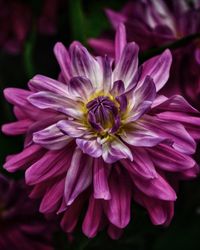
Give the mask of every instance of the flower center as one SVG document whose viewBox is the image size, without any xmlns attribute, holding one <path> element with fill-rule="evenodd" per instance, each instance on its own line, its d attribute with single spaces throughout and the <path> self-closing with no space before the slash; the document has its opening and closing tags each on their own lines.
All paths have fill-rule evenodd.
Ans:
<svg viewBox="0 0 200 250">
<path fill-rule="evenodd" d="M 105 130 L 110 132 L 113 133 L 113 128 L 116 132 L 116 127 L 119 127 L 119 118 L 118 109 L 113 101 L 107 96 L 98 96 L 98 97 L 89 102 L 88 102 L 86 106 L 88 110 L 88 114 L 87 118 L 89 123 L 95 130 L 100 131 L 104 131 L 105 133 Z"/>
</svg>

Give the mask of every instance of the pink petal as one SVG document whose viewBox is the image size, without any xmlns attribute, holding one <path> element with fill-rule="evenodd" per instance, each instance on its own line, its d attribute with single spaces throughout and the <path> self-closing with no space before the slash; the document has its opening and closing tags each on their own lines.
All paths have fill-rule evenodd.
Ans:
<svg viewBox="0 0 200 250">
<path fill-rule="evenodd" d="M 71 162 L 71 164 L 67 173 L 65 181 L 65 192 L 64 190 L 65 201 L 67 205 L 71 205 L 78 195 L 82 193 L 85 189 L 89 187 L 92 181 L 92 158 L 90 158 L 82 154 L 82 152 L 80 149 L 76 149 L 74 152 Z"/>
<path fill-rule="evenodd" d="M 167 48 L 161 55 L 157 56 L 154 57 L 145 62 L 142 66 L 143 67 L 142 74 L 140 80 L 140 82 L 143 82 L 145 79 L 147 75 L 151 77 L 155 84 L 157 93 L 163 86 L 164 86 L 167 81 L 169 77 L 170 69 L 172 61 L 172 58 L 171 53 Z"/>
<path fill-rule="evenodd" d="M 82 228 L 83 232 L 87 237 L 91 238 L 95 237 L 98 231 L 101 224 L 102 218 L 102 209 L 101 202 L 102 201 L 94 199 L 91 195 L 89 202 L 88 208 L 83 222 Z"/>
<path fill-rule="evenodd" d="M 29 127 L 29 126 L 34 122 L 28 119 L 23 119 L 23 120 L 15 122 L 10 123 L 8 124 L 4 124 L 2 127 L 2 132 L 8 135 L 16 135 L 25 134 L 27 131 Z"/>
<path fill-rule="evenodd" d="M 99 199 L 109 200 L 111 197 L 108 182 L 109 167 L 106 163 L 105 165 L 104 161 L 100 158 L 94 160 L 93 180 L 94 198 Z"/>
<path fill-rule="evenodd" d="M 55 45 L 54 49 L 54 53 L 60 66 L 60 67 L 62 74 L 62 75 L 65 80 L 65 82 L 68 82 L 72 75 L 71 72 L 71 63 L 68 52 L 62 43 L 59 42 Z"/>
<path fill-rule="evenodd" d="M 107 201 L 104 201 L 104 209 L 107 216 L 110 222 L 114 225 L 119 228 L 123 228 L 126 227 L 130 220 L 130 208 L 131 194 L 131 190 L 128 181 L 122 173 L 123 172 L 117 173 L 115 169 L 115 172 L 112 172 L 110 181 L 110 185 L 111 199 Z"/>
<path fill-rule="evenodd" d="M 138 53 L 139 49 L 137 45 L 133 42 L 127 44 L 124 49 L 120 60 L 117 64 L 114 70 L 113 75 L 114 78 L 113 81 L 122 80 L 124 83 L 126 89 L 128 88 L 134 78 L 137 71 L 138 65 Z"/>
<path fill-rule="evenodd" d="M 58 94 L 63 95 L 68 93 L 67 86 L 64 84 L 58 81 L 42 75 L 36 75 L 30 80 L 28 84 L 30 89 L 34 92 L 45 91 L 50 91 L 50 92 Z"/>
<path fill-rule="evenodd" d="M 126 39 L 126 33 L 125 26 L 121 23 L 120 23 L 117 29 L 115 37 L 115 61 L 116 59 L 115 63 L 118 63 L 120 59 L 125 46 L 127 42 Z"/>
</svg>

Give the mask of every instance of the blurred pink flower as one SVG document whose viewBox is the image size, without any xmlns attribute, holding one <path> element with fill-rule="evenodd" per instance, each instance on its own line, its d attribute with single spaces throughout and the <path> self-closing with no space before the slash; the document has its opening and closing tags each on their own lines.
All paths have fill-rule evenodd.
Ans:
<svg viewBox="0 0 200 250">
<path fill-rule="evenodd" d="M 173 209 L 176 198 L 176 187 L 179 179 L 189 179 L 195 177 L 199 170 L 191 156 L 195 153 L 196 146 L 195 139 L 200 139 L 199 112 L 190 106 L 182 97 L 177 95 L 169 98 L 159 95 L 159 91 L 164 86 L 168 79 L 172 59 L 169 49 L 138 67 L 138 45 L 133 42 L 127 43 L 126 38 L 125 27 L 120 25 L 116 33 L 114 58 L 102 57 L 94 57 L 78 42 L 73 42 L 68 51 L 61 43 L 57 43 L 54 50 L 56 57 L 61 69 L 61 73 L 57 81 L 39 74 L 28 82 L 29 90 L 11 88 L 5 89 L 4 93 L 7 100 L 14 105 L 14 113 L 19 121 L 2 126 L 3 132 L 12 135 L 25 134 L 24 150 L 19 154 L 9 157 L 3 167 L 10 172 L 14 172 L 19 169 L 26 169 L 26 183 L 34 187 L 30 197 L 42 197 L 40 211 L 44 213 L 63 213 L 61 224 L 62 228 L 69 233 L 74 231 L 84 204 L 88 204 L 88 208 L 83 221 L 82 227 L 84 234 L 93 238 L 103 227 L 107 226 L 109 235 L 113 238 L 118 238 L 130 220 L 130 210 L 132 198 L 147 209 L 153 224 L 158 225 L 168 225 L 173 217 Z"/>
<path fill-rule="evenodd" d="M 25 184 L 21 181 L 10 180 L 0 174 L 0 250 L 20 250 L 24 249 L 29 250 L 53 250 L 52 243 L 52 231 L 48 224 L 45 220 L 38 212 L 36 203 L 29 199 L 27 190 Z"/>
</svg>

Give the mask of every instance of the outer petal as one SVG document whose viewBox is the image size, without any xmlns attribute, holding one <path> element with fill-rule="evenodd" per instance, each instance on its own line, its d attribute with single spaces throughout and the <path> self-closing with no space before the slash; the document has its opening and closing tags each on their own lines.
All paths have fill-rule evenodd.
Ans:
<svg viewBox="0 0 200 250">
<path fill-rule="evenodd" d="M 140 177 L 147 179 L 152 179 L 157 177 L 157 173 L 156 171 L 153 163 L 152 160 L 146 150 L 142 149 L 143 148 L 138 149 L 134 148 L 133 150 L 134 158 L 133 162 L 131 162 L 128 160 L 123 160 L 121 161 L 123 165 L 127 168 L 127 170 Z"/>
<path fill-rule="evenodd" d="M 21 168 L 28 167 L 28 163 L 29 164 L 35 161 L 42 156 L 45 152 L 46 151 L 42 149 L 41 146 L 37 145 L 31 145 L 31 146 L 26 148 L 20 153 L 9 157 L 3 167 L 8 171 L 10 172 L 14 172 L 19 169 Z"/>
<path fill-rule="evenodd" d="M 68 52 L 62 43 L 58 42 L 55 46 L 54 48 L 54 52 L 61 69 L 62 75 L 63 79 L 64 77 L 65 82 L 68 82 L 72 75 L 71 70 L 71 63 Z"/>
<path fill-rule="evenodd" d="M 85 216 L 82 227 L 83 233 L 90 238 L 91 238 L 95 237 L 98 231 L 101 224 L 102 218 L 102 214 L 103 210 L 102 209 L 101 202 L 102 201 L 94 199 L 91 195 L 89 202 L 88 209 Z"/>
<path fill-rule="evenodd" d="M 92 158 L 86 157 L 85 155 L 83 156 L 82 152 L 80 149 L 76 149 L 74 152 L 69 170 L 68 170 L 65 181 L 65 192 L 64 190 L 65 201 L 67 205 L 71 205 L 79 194 L 80 194 L 91 184 L 92 180 Z"/>
<path fill-rule="evenodd" d="M 2 127 L 2 132 L 9 135 L 16 135 L 25 134 L 30 126 L 31 124 L 32 126 L 33 121 L 28 119 L 23 119 L 23 120 L 15 122 L 10 123 L 8 124 L 4 124 Z"/>
<path fill-rule="evenodd" d="M 4 95 L 8 102 L 14 105 L 16 105 L 22 107 L 24 106 L 25 107 L 28 105 L 30 105 L 27 100 L 28 96 L 29 96 L 33 93 L 31 92 L 26 90 L 15 88 L 8 88 L 4 89 Z"/>
<path fill-rule="evenodd" d="M 125 26 L 121 23 L 120 23 L 117 29 L 115 39 L 115 57 L 116 63 L 118 63 L 120 59 L 125 46 L 127 42 L 126 39 L 126 33 Z"/>
<path fill-rule="evenodd" d="M 142 73 L 140 80 L 140 83 L 144 81 L 147 75 L 154 79 L 153 80 L 155 84 L 157 93 L 163 86 L 164 86 L 167 81 L 169 77 L 170 67 L 171 67 L 172 59 L 171 53 L 167 48 L 161 55 L 154 57 L 143 64 L 143 68 Z"/>
<path fill-rule="evenodd" d="M 121 80 L 124 82 L 126 90 L 128 88 L 134 78 L 135 75 L 137 71 L 138 65 L 138 53 L 139 49 L 137 45 L 133 42 L 128 44 L 127 44 L 124 49 L 119 62 L 117 64 L 115 68 L 113 73 L 114 81 Z"/>
<path fill-rule="evenodd" d="M 191 168 L 194 167 L 195 163 L 195 161 L 190 157 L 184 154 L 182 154 L 168 145 L 161 144 L 153 148 L 152 147 L 149 151 L 152 157 L 153 162 L 154 162 L 157 167 L 167 171 L 175 172 L 179 171 L 183 171 Z"/>
<path fill-rule="evenodd" d="M 103 152 L 102 151 L 102 156 L 105 162 L 109 163 L 113 163 L 117 161 L 118 160 L 127 158 L 131 160 L 132 162 L 133 158 L 132 153 L 128 147 L 119 139 L 115 138 L 113 141 L 104 143 L 102 146 Z"/>
<path fill-rule="evenodd" d="M 155 117 L 146 116 L 144 120 L 142 121 L 141 125 L 154 132 L 157 133 L 160 137 L 165 138 L 171 140 L 173 144 L 172 144 L 174 148 L 180 152 L 188 154 L 192 154 L 195 152 L 196 146 L 195 142 L 193 139 L 185 129 L 182 124 L 176 122 L 166 121 L 160 119 Z"/>
<path fill-rule="evenodd" d="M 142 182 L 142 179 L 135 176 L 131 175 L 133 182 L 138 189 L 142 192 L 148 196 L 161 200 L 172 201 L 176 200 L 176 194 L 175 192 L 172 188 L 167 182 L 164 178 L 159 175 L 155 178 L 151 180 L 143 180 Z"/>
<path fill-rule="evenodd" d="M 108 200 L 112 197 L 111 196 L 108 183 L 109 166 L 100 158 L 94 160 L 93 180 L 94 198 L 99 199 L 103 199 Z"/>
<path fill-rule="evenodd" d="M 105 205 L 104 210 L 110 222 L 114 225 L 119 228 L 123 228 L 126 227 L 129 222 L 130 218 L 130 210 L 131 192 L 130 187 L 128 181 L 125 177 L 122 172 L 118 173 L 114 172 L 113 171 L 111 175 L 110 184 L 111 200 L 103 202 L 105 203 Z"/>
<path fill-rule="evenodd" d="M 174 213 L 174 202 L 168 201 L 162 201 L 151 198 L 139 192 L 136 192 L 134 196 L 134 197 L 136 201 L 147 209 L 150 216 L 151 220 L 154 225 L 169 225 L 169 223 L 170 223 Z"/>
</svg>

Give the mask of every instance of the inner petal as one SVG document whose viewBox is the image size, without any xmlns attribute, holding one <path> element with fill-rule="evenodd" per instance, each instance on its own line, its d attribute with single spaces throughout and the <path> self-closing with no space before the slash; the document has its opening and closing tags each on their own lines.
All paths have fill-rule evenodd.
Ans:
<svg viewBox="0 0 200 250">
<path fill-rule="evenodd" d="M 88 121 L 92 127 L 96 130 L 108 130 L 112 128 L 118 120 L 118 109 L 115 103 L 107 96 L 99 96 L 86 104 L 86 106 L 88 110 Z"/>
</svg>

